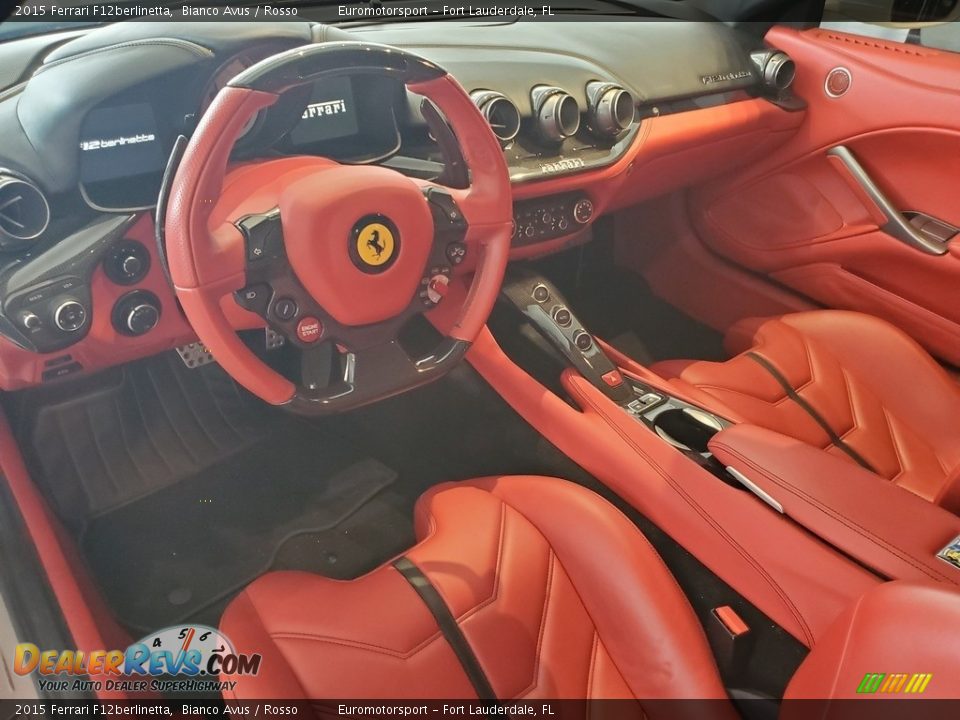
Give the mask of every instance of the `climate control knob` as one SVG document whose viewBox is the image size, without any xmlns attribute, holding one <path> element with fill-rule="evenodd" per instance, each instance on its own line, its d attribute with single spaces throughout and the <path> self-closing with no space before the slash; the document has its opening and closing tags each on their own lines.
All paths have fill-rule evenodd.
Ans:
<svg viewBox="0 0 960 720">
<path fill-rule="evenodd" d="M 54 311 L 54 321 L 56 325 L 61 331 L 71 333 L 77 331 L 85 324 L 87 315 L 86 308 L 77 300 L 70 299 L 59 303 Z"/>
<path fill-rule="evenodd" d="M 144 291 L 135 291 L 120 298 L 114 307 L 112 315 L 112 320 L 114 327 L 119 333 L 129 336 L 138 336 L 143 335 L 155 328 L 159 321 L 161 312 L 160 301 L 151 293 Z"/>
<path fill-rule="evenodd" d="M 115 283 L 122 285 L 131 285 L 140 281 L 146 276 L 150 267 L 151 255 L 145 246 L 135 240 L 124 240 L 109 250 L 104 259 L 104 270 L 109 278 Z"/>
</svg>

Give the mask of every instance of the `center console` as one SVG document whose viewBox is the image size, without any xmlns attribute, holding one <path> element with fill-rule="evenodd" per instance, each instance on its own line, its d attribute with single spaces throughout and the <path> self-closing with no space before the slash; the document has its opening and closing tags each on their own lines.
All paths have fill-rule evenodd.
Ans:
<svg viewBox="0 0 960 720">
<path fill-rule="evenodd" d="M 664 509 L 659 505 L 669 495 L 661 481 L 683 500 L 663 516 L 678 537 L 692 531 L 692 526 L 680 528 L 673 513 L 688 504 L 723 534 L 736 534 L 752 557 L 770 554 L 763 564 L 764 571 L 796 572 L 796 565 L 767 543 L 779 535 L 781 544 L 794 544 L 793 556 L 805 561 L 824 552 L 834 553 L 832 573 L 844 583 L 835 589 L 845 595 L 865 580 L 855 575 L 868 571 L 875 577 L 960 585 L 960 517 L 821 448 L 742 422 L 733 422 L 696 403 L 696 397 L 678 397 L 667 382 L 641 366 L 628 361 L 592 336 L 554 284 L 538 274 L 515 271 L 504 283 L 503 294 L 548 344 L 562 356 L 567 367 L 560 380 L 574 407 L 573 415 L 555 406 L 545 425 L 547 435 L 557 437 L 562 448 L 582 462 L 593 462 L 593 472 L 610 477 L 609 460 L 618 451 L 598 449 L 608 440 L 623 443 L 636 460 L 650 464 L 656 474 L 640 481 L 646 487 L 637 505 L 653 517 Z M 595 446 L 575 449 L 553 426 L 563 417 Z M 616 475 L 609 482 L 627 497 L 636 489 Z M 823 610 L 825 588 L 810 598 L 815 614 Z M 852 558 L 855 568 L 836 567 Z M 538 409 L 546 404 L 541 396 L 535 395 Z M 723 514 L 729 514 L 727 521 L 714 525 Z"/>
<path fill-rule="evenodd" d="M 672 395 L 637 378 L 624 375 L 574 313 L 566 299 L 550 281 L 540 275 L 516 272 L 504 282 L 502 293 L 524 316 L 527 320 L 565 359 L 581 375 L 632 418 L 647 427 L 661 439 L 683 453 L 705 459 L 712 457 L 708 444 L 711 438 L 732 423 L 709 411 Z"/>
</svg>

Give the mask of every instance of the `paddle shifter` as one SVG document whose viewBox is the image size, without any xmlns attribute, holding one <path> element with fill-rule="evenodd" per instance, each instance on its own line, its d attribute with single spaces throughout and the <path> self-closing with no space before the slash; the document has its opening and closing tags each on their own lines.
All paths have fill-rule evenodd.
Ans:
<svg viewBox="0 0 960 720">
<path fill-rule="evenodd" d="M 506 278 L 501 293 L 514 304 L 540 333 L 559 350 L 576 369 L 598 389 L 615 402 L 624 403 L 633 398 L 634 392 L 614 364 L 598 345 L 572 312 L 564 297 L 549 281 L 541 276 L 524 274 Z"/>
</svg>

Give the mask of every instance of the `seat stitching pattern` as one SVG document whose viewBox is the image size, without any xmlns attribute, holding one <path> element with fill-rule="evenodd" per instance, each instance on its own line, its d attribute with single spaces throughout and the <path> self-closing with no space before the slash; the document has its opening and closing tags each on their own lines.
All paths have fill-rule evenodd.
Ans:
<svg viewBox="0 0 960 720">
<path fill-rule="evenodd" d="M 598 652 L 599 635 L 595 627 L 591 645 L 591 655 L 588 669 L 587 682 L 585 696 L 588 700 L 593 697 L 593 691 L 594 675 Z"/>
<path fill-rule="evenodd" d="M 497 555 L 495 563 L 494 578 L 493 588 L 490 595 L 485 599 L 479 602 L 456 618 L 459 624 L 478 612 L 483 608 L 492 603 L 499 597 L 502 565 L 504 550 L 504 543 L 506 520 L 507 505 L 501 499 L 500 503 L 501 507 L 498 546 Z"/>
<path fill-rule="evenodd" d="M 271 639 L 280 640 L 306 641 L 348 647 L 373 653 L 403 659 L 409 659 L 424 649 L 443 635 L 438 631 L 420 642 L 408 651 L 401 652 L 387 647 L 336 637 L 302 632 L 297 633 L 291 632 L 284 632 L 270 633 Z"/>
<path fill-rule="evenodd" d="M 544 541 L 548 548 L 551 560 L 548 573 L 550 577 L 547 587 L 550 588 L 557 571 L 562 572 L 566 578 L 584 613 L 598 637 L 598 642 L 602 645 L 602 641 L 599 637 L 599 630 L 570 575 L 566 570 L 562 562 L 553 551 L 549 541 L 537 524 L 518 509 L 512 508 L 533 527 Z M 652 553 L 666 570 L 666 565 L 644 535 L 636 528 L 636 533 L 641 542 L 645 543 Z M 542 616 L 540 632 L 543 633 L 546 624 L 547 610 L 546 599 Z M 668 570 L 667 575 L 672 581 L 678 592 L 682 593 L 678 581 Z M 613 661 L 613 664 L 625 685 L 632 691 L 622 673 Z M 538 685 L 536 674 L 534 675 L 534 686 L 523 692 L 527 694 L 534 691 Z M 536 662 L 539 663 L 540 655 L 539 641 Z M 613 508 L 614 506 L 600 497 L 599 500 Z M 701 627 L 701 633 L 705 643 L 707 641 L 706 636 Z"/>
<path fill-rule="evenodd" d="M 885 425 L 889 440 L 889 444 L 893 451 L 900 470 L 890 479 L 894 483 L 904 474 L 906 465 L 901 454 L 901 449 L 895 432 L 891 423 L 892 419 L 888 410 L 885 406 L 881 406 L 882 415 L 884 416 Z"/>
<path fill-rule="evenodd" d="M 518 698 L 524 697 L 535 689 L 538 684 L 543 642 L 546 634 L 547 619 L 553 590 L 554 572 L 556 560 L 556 555 L 548 544 L 548 566 L 542 611 L 538 629 L 538 642 L 534 662 L 532 678 L 525 689 L 517 694 Z"/>
</svg>

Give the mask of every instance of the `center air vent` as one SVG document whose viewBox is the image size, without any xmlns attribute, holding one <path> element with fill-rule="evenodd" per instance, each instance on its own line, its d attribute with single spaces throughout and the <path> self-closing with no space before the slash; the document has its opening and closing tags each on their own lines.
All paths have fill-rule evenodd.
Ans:
<svg viewBox="0 0 960 720">
<path fill-rule="evenodd" d="M 516 105 L 505 96 L 494 91 L 486 90 L 478 90 L 471 93 L 471 98 L 491 127 L 492 131 L 500 141 L 505 143 L 514 139 L 520 130 L 521 118 L 519 110 Z"/>
<path fill-rule="evenodd" d="M 0 247 L 4 248 L 37 238 L 47 227 L 50 217 L 50 210 L 46 199 L 41 191 L 32 183 L 16 176 L 0 173 Z"/>
</svg>

